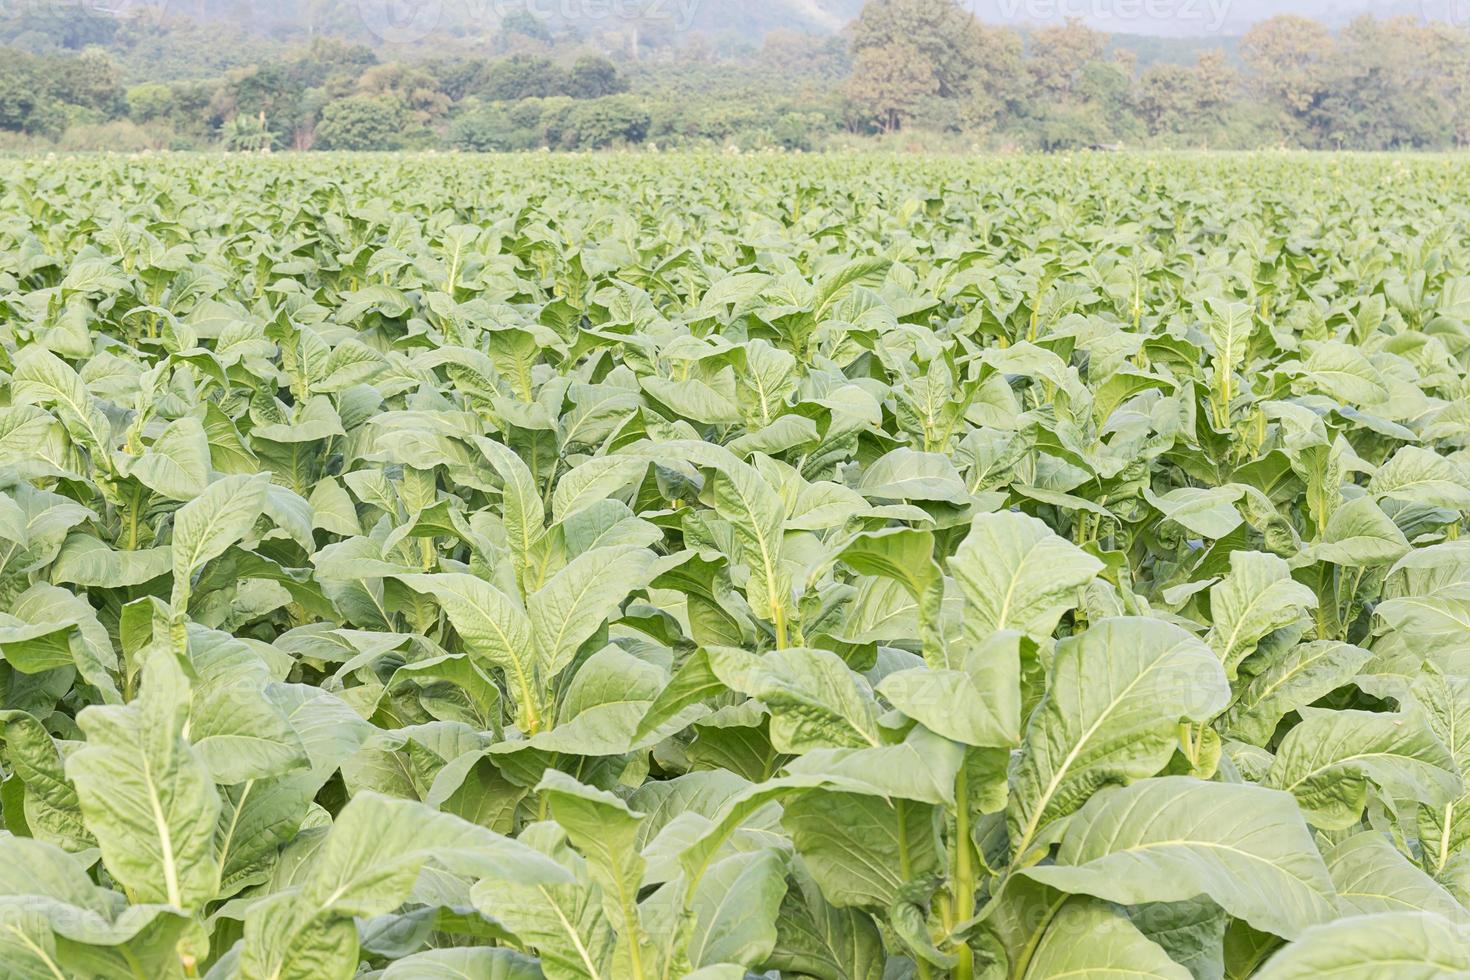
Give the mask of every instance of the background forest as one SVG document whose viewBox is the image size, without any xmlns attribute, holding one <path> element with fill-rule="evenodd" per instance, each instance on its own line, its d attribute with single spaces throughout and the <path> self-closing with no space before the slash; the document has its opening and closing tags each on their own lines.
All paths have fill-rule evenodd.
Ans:
<svg viewBox="0 0 1470 980">
<path fill-rule="evenodd" d="M 0 1 L 0 149 L 466 150 L 587 149 L 627 146 L 810 150 L 872 144 L 905 148 L 1063 150 L 1091 147 L 1449 149 L 1470 144 L 1470 30 L 1420 15 L 1362 16 L 1334 24 L 1288 13 L 1258 21 L 1243 32 L 1168 37 L 1102 32 L 1078 20 L 1027 29 L 988 22 L 952 0 L 769 0 L 759 3 L 711 0 L 495 1 L 404 4 L 391 1 L 126 3 L 104 9 L 92 2 Z"/>
</svg>

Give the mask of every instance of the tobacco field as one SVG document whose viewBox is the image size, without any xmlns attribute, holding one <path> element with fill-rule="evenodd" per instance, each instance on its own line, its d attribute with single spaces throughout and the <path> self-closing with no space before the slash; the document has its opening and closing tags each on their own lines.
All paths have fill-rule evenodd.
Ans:
<svg viewBox="0 0 1470 980">
<path fill-rule="evenodd" d="M 973 980 L 1470 977 L 1470 158 L 1426 156 L 722 157 L 99 156 L 0 160 L 0 971 L 5 978 L 336 978 Z"/>
</svg>

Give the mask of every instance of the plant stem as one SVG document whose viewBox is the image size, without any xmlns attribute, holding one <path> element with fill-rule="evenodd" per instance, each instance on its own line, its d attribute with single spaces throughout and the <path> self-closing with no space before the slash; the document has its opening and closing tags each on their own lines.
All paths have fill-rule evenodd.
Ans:
<svg viewBox="0 0 1470 980">
<path fill-rule="evenodd" d="M 956 812 L 954 887 L 954 918 L 956 923 L 965 923 L 972 917 L 975 886 L 970 827 L 968 776 L 966 762 L 962 760 L 955 782 Z M 953 971 L 953 980 L 972 980 L 974 968 L 973 953 L 967 941 L 962 938 L 956 951 L 959 960 Z"/>
</svg>

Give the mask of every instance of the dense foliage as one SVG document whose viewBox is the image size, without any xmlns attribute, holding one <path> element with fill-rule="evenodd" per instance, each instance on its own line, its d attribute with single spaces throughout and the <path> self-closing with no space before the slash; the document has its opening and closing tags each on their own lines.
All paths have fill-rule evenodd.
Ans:
<svg viewBox="0 0 1470 980">
<path fill-rule="evenodd" d="M 0 961 L 16 977 L 725 977 L 904 978 L 1464 976 L 1470 968 L 1470 546 L 1459 538 L 1470 509 L 1470 162 L 1448 158 L 1108 157 L 968 161 L 329 157 L 60 160 L 0 164 L 0 760 Z"/>
<path fill-rule="evenodd" d="M 118 16 L 73 0 L 29 0 L 0 11 L 0 147 L 83 149 L 453 149 L 468 150 L 596 149 L 619 146 L 817 149 L 887 140 L 922 147 L 1064 150 L 1103 145 L 1230 148 L 1441 149 L 1470 146 L 1470 31 L 1463 25 L 1404 16 L 1323 23 L 1289 14 L 1268 18 L 1238 38 L 1201 19 L 1201 37 L 1166 39 L 1102 33 L 1073 20 L 1023 32 L 977 20 L 956 0 L 880 0 L 837 4 L 798 0 L 598 0 L 584 4 L 533 3 L 546 20 L 502 2 L 407 4 L 432 21 L 408 38 L 367 29 L 386 0 L 317 0 L 307 3 L 190 1 L 187 12 L 176 5 L 126 5 Z M 823 15 L 800 30 L 778 29 L 780 8 Z M 1215 4 L 1180 4 L 1200 16 Z M 552 17 L 556 6 L 581 16 Z"/>
</svg>

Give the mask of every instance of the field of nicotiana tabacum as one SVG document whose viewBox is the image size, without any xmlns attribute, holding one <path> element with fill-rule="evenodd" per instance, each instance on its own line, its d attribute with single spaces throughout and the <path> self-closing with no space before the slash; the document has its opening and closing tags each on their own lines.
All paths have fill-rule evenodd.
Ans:
<svg viewBox="0 0 1470 980">
<path fill-rule="evenodd" d="M 317 158 L 92 158 L 0 161 L 0 963 L 15 978 L 820 978 L 1423 978 L 1470 976 L 1470 320 L 1470 160 L 1426 157 L 1199 156 L 961 159 L 321 157 Z"/>
</svg>

